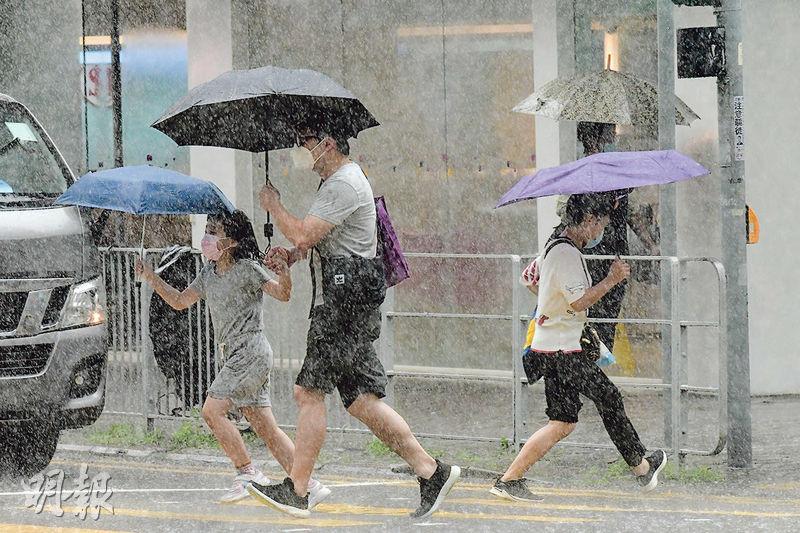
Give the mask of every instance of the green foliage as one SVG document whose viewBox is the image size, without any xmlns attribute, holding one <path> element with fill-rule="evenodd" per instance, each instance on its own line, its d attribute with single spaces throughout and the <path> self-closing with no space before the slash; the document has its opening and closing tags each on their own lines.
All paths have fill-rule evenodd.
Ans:
<svg viewBox="0 0 800 533">
<path fill-rule="evenodd" d="M 114 423 L 104 430 L 95 430 L 90 433 L 88 437 L 89 441 L 95 444 L 109 446 L 156 446 L 162 444 L 164 440 L 164 435 L 162 430 L 158 429 L 148 432 L 143 432 L 132 425 L 127 423 Z"/>
<path fill-rule="evenodd" d="M 392 454 L 392 450 L 385 444 L 378 439 L 374 437 L 367 445 L 366 449 L 372 456 L 377 457 L 384 457 Z"/>
<path fill-rule="evenodd" d="M 214 436 L 203 428 L 202 425 L 194 421 L 184 421 L 181 425 L 170 438 L 170 448 L 174 449 L 191 448 L 219 448 L 219 445 Z"/>
</svg>

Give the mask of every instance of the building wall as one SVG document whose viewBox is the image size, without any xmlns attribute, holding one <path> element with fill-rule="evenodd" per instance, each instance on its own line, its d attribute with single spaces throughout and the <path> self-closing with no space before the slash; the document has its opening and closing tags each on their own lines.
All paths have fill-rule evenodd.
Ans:
<svg viewBox="0 0 800 533">
<path fill-rule="evenodd" d="M 767 10 L 760 0 L 744 0 L 743 5 L 745 118 L 747 201 L 757 212 L 761 225 L 761 243 L 748 247 L 748 261 L 751 379 L 753 393 L 800 393 L 800 358 L 797 354 L 800 338 L 796 314 L 796 264 L 800 242 L 797 230 L 797 209 L 800 186 L 797 176 L 797 126 L 800 122 L 800 108 L 797 104 L 797 88 L 800 60 L 796 52 L 800 45 L 800 36 L 797 31 L 800 21 L 800 13 L 794 0 L 772 0 Z"/>
</svg>

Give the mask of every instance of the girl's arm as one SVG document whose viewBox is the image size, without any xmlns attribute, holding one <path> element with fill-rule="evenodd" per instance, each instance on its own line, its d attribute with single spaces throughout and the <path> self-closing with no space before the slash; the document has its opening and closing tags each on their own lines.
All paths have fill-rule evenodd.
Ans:
<svg viewBox="0 0 800 533">
<path fill-rule="evenodd" d="M 188 288 L 180 292 L 166 282 L 148 266 L 143 264 L 140 259 L 136 259 L 135 268 L 137 276 L 151 284 L 155 292 L 169 305 L 176 310 L 183 310 L 197 303 L 200 299 L 200 295 L 194 288 Z"/>
<path fill-rule="evenodd" d="M 276 255 L 269 258 L 267 261 L 269 268 L 278 275 L 278 280 L 270 280 L 262 284 L 262 289 L 265 293 L 282 302 L 289 302 L 291 295 L 292 285 L 291 274 L 287 263 L 280 255 Z"/>
</svg>

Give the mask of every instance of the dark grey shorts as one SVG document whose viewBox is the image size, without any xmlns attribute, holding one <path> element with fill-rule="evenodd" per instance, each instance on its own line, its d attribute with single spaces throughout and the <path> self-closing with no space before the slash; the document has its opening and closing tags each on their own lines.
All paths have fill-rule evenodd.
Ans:
<svg viewBox="0 0 800 533">
<path fill-rule="evenodd" d="M 376 307 L 360 308 L 351 313 L 344 314 L 338 312 L 327 305 L 320 305 L 313 310 L 307 340 L 307 354 L 296 380 L 297 385 L 329 394 L 338 389 L 343 404 L 347 409 L 360 394 L 371 393 L 381 398 L 385 396 L 385 388 L 388 382 L 384 369 L 372 344 L 380 336 L 381 322 L 380 310 Z"/>
<path fill-rule="evenodd" d="M 258 348 L 233 354 L 229 356 L 222 354 L 223 366 L 218 372 L 208 391 L 208 395 L 216 399 L 230 399 L 235 407 L 270 407 L 270 374 L 273 361 L 273 353 L 267 342 L 265 347 L 257 344 Z"/>
</svg>

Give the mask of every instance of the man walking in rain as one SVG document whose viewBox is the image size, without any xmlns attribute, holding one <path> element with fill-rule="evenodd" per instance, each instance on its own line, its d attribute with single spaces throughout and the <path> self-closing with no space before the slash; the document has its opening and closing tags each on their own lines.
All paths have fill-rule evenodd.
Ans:
<svg viewBox="0 0 800 533">
<path fill-rule="evenodd" d="M 460 476 L 460 469 L 433 459 L 421 446 L 402 417 L 383 401 L 387 377 L 372 343 L 380 336 L 381 318 L 379 309 L 385 290 L 381 258 L 377 256 L 376 213 L 371 186 L 359 165 L 350 160 L 347 138 L 334 132 L 322 132 L 305 126 L 298 128 L 297 146 L 304 148 L 309 165 L 322 179 L 314 201 L 305 218 L 296 218 L 281 204 L 279 192 L 268 183 L 260 193 L 260 205 L 274 217 L 277 227 L 295 247 L 291 249 L 277 247 L 270 250 L 267 263 L 278 254 L 290 265 L 310 255 L 312 282 L 314 290 L 306 357 L 296 380 L 294 395 L 299 408 L 292 474 L 279 484 L 266 486 L 254 483 L 249 486 L 250 493 L 263 503 L 294 516 L 308 516 L 308 482 L 324 440 L 326 431 L 325 396 L 337 389 L 347 411 L 367 426 L 376 436 L 409 464 L 419 478 L 421 503 L 411 517 L 424 518 L 435 512 Z"/>
</svg>

